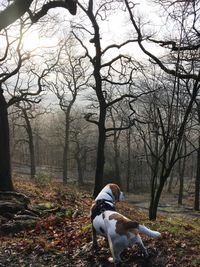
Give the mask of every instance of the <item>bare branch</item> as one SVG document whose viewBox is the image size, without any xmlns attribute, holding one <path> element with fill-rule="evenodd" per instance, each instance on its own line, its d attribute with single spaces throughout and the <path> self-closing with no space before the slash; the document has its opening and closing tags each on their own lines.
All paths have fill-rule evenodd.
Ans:
<svg viewBox="0 0 200 267">
<path fill-rule="evenodd" d="M 76 35 L 74 31 L 72 31 L 72 33 L 77 40 L 78 40 L 81 45 L 85 50 L 85 56 L 80 58 L 88 57 L 89 58 L 91 62 L 93 62 L 93 58 L 91 57 L 87 48 L 83 43 L 81 39 Z"/>
<path fill-rule="evenodd" d="M 84 115 L 85 120 L 94 124 L 99 125 L 98 121 L 90 119 L 91 117 L 92 116 L 96 114 L 97 113 L 88 113 Z"/>
<path fill-rule="evenodd" d="M 51 1 L 43 5 L 41 9 L 38 13 L 34 14 L 29 10 L 28 11 L 30 18 L 32 22 L 32 23 L 36 23 L 39 19 L 46 15 L 49 10 L 58 7 L 62 7 L 69 10 L 69 11 L 72 15 L 76 15 L 77 8 L 76 3 L 74 0 L 68 0 L 62 1 L 63 0 L 59 1 Z"/>
<path fill-rule="evenodd" d="M 34 0 L 14 0 L 12 4 L 11 4 L 2 11 L 0 13 L 0 30 L 4 29 L 5 28 L 11 24 L 27 12 L 30 6 L 33 1 Z"/>
<path fill-rule="evenodd" d="M 2 11 L 0 13 L 0 30 L 4 29 L 5 28 L 14 22 L 22 16 L 27 12 L 28 12 L 31 19 L 33 23 L 37 22 L 41 17 L 45 16 L 50 9 L 58 7 L 62 7 L 68 9 L 71 14 L 74 15 L 76 14 L 76 2 L 73 0 L 57 1 L 53 1 L 49 2 L 46 4 L 44 4 L 39 12 L 33 15 L 30 10 L 30 6 L 33 1 L 34 0 L 14 0 L 11 4 Z"/>
<path fill-rule="evenodd" d="M 108 62 L 104 64 L 101 65 L 101 68 L 110 66 L 111 65 L 118 60 L 124 58 L 129 60 L 130 61 L 131 60 L 130 57 L 128 57 L 124 55 L 118 55 L 118 56 L 114 58 Z"/>
<path fill-rule="evenodd" d="M 189 74 L 191 73 L 183 74 L 179 72 L 179 71 L 167 68 L 162 62 L 161 60 L 151 53 L 143 46 L 142 41 L 142 35 L 141 31 L 136 22 L 133 16 L 133 14 L 130 6 L 128 0 L 125 0 L 125 2 L 127 9 L 129 13 L 130 19 L 137 33 L 138 37 L 138 42 L 139 46 L 144 53 L 150 57 L 153 61 L 159 65 L 159 67 L 167 73 L 176 77 L 184 79 L 188 79 L 192 78 L 192 79 L 200 81 L 199 80 L 199 75 L 197 74 Z"/>
<path fill-rule="evenodd" d="M 129 43 L 137 42 L 139 40 L 135 39 L 131 39 L 133 40 L 128 40 L 120 44 L 113 44 L 108 46 L 103 50 L 101 54 L 102 54 L 102 55 L 106 53 L 104 52 L 106 52 L 110 49 L 115 48 L 119 49 Z"/>
<path fill-rule="evenodd" d="M 170 47 L 172 51 L 183 51 L 198 50 L 200 47 L 200 43 L 195 45 L 193 44 L 185 46 L 177 46 L 177 43 L 174 41 L 165 41 L 152 39 L 150 38 L 149 40 L 157 44 L 158 44 L 163 47 L 168 46 L 172 46 Z"/>
<path fill-rule="evenodd" d="M 133 96 L 132 94 L 125 94 L 121 96 L 122 97 L 117 98 L 112 101 L 108 103 L 107 103 L 106 107 L 112 106 L 113 105 L 117 103 L 118 102 L 119 102 L 125 98 L 134 98 L 135 101 L 137 98 L 137 96 Z"/>
</svg>

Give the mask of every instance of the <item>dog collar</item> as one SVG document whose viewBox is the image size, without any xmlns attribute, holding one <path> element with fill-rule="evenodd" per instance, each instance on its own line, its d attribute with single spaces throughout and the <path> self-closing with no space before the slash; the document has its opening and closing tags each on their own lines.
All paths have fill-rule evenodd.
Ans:
<svg viewBox="0 0 200 267">
<path fill-rule="evenodd" d="M 111 201 L 104 199 L 100 199 L 96 201 L 96 205 L 95 206 L 92 210 L 91 215 L 91 220 L 93 221 L 95 217 L 101 214 L 105 211 L 108 210 L 112 211 L 116 211 L 115 207 L 112 201 Z"/>
</svg>

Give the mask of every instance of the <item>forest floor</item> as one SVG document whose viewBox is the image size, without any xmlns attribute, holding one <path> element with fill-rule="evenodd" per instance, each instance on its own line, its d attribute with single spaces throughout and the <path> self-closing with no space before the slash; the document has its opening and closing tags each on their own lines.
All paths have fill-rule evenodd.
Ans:
<svg viewBox="0 0 200 267">
<path fill-rule="evenodd" d="M 31 199 L 31 207 L 37 209 L 44 207 L 50 211 L 43 214 L 38 220 L 34 228 L 29 230 L 22 231 L 16 234 L 0 236 L 0 267 L 41 267 L 45 266 L 54 267 L 112 267 L 115 266 L 107 261 L 111 255 L 106 243 L 103 239 L 99 238 L 101 248 L 98 252 L 94 252 L 91 248 L 91 226 L 89 216 L 89 211 L 92 201 L 91 195 L 87 192 L 71 186 L 64 187 L 58 183 L 52 183 L 47 185 L 35 184 L 27 179 L 16 179 L 15 184 L 16 190 L 25 194 Z M 135 247 L 124 252 L 122 256 L 124 261 L 122 267 L 195 267 L 200 266 L 200 220 L 199 216 L 188 217 L 184 218 L 174 212 L 161 213 L 158 217 L 156 221 L 149 221 L 147 215 L 147 211 L 136 207 L 132 203 L 136 202 L 132 197 L 128 196 L 128 201 L 117 205 L 119 212 L 132 219 L 144 224 L 152 229 L 160 231 L 162 235 L 160 239 L 152 239 L 145 236 L 141 235 L 144 243 L 147 248 L 150 255 L 149 259 L 144 259 L 139 249 Z M 137 196 L 137 202 L 141 199 Z"/>
<path fill-rule="evenodd" d="M 200 212 L 196 212 L 193 208 L 194 204 L 194 193 L 192 192 L 185 193 L 182 205 L 178 204 L 178 192 L 177 194 L 175 190 L 171 193 L 165 191 L 163 192 L 159 203 L 158 210 L 159 214 L 162 214 L 168 216 L 172 216 L 188 218 L 195 218 L 199 217 L 200 219 Z M 150 194 L 148 193 L 136 193 L 138 194 L 128 193 L 130 194 L 126 194 L 126 198 L 129 204 L 131 204 L 147 212 L 148 213 L 149 206 L 150 200 Z"/>
</svg>

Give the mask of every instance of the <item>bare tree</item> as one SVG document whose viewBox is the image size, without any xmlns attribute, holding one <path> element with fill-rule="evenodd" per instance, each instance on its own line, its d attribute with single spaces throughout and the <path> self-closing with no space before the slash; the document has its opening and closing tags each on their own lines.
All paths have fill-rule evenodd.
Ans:
<svg viewBox="0 0 200 267">
<path fill-rule="evenodd" d="M 21 148 L 24 144 L 28 146 L 29 152 L 30 172 L 31 178 L 34 179 L 36 174 L 36 169 L 35 148 L 35 140 L 34 121 L 40 116 L 44 115 L 47 111 L 45 109 L 41 110 L 37 109 L 38 101 L 39 103 L 41 99 L 38 96 L 38 100 L 36 99 L 35 98 L 35 103 L 25 102 L 20 102 L 15 105 L 16 106 L 12 112 L 15 113 L 16 120 L 13 123 L 15 127 L 15 131 L 19 131 L 19 127 L 25 130 L 25 133 L 22 129 L 22 133 L 19 136 L 15 138 L 15 146 L 20 145 Z M 14 153 L 16 151 L 13 151 L 13 155 Z M 16 133 L 11 133 L 14 134 Z"/>
<path fill-rule="evenodd" d="M 78 183 L 80 186 L 83 185 L 88 178 L 86 175 L 89 160 L 91 163 L 91 159 L 90 155 L 95 156 L 93 154 L 96 150 L 96 145 L 93 141 L 93 130 L 90 124 L 86 122 L 82 115 L 83 114 L 77 106 L 76 108 L 76 112 L 73 112 L 74 121 L 72 123 L 70 133 L 71 131 L 70 140 L 73 145 L 72 148 L 72 158 L 73 156 L 76 162 L 78 177 Z"/>
<path fill-rule="evenodd" d="M 26 108 L 27 107 L 20 107 L 21 111 L 23 115 L 21 116 L 24 118 L 26 125 L 25 123 L 25 127 L 28 137 L 28 141 L 30 156 L 30 160 L 31 178 L 35 178 L 36 171 L 35 160 L 35 156 L 34 141 L 32 128 L 28 114 L 27 110 L 31 108 L 30 107 Z M 31 115 L 32 117 L 32 114 Z"/>
<path fill-rule="evenodd" d="M 78 95 L 86 86 L 89 77 L 85 78 L 86 77 L 87 67 L 82 65 L 80 58 L 81 58 L 77 51 L 76 46 L 75 39 L 74 41 L 71 36 L 65 43 L 61 48 L 61 57 L 60 62 L 57 67 L 53 71 L 55 80 L 50 83 L 52 91 L 54 92 L 59 101 L 59 105 L 62 111 L 64 112 L 65 116 L 64 144 L 63 155 L 63 181 L 66 185 L 68 176 L 68 169 L 69 147 L 69 143 L 70 125 L 73 120 L 71 113 L 73 106 L 74 105 Z"/>
<path fill-rule="evenodd" d="M 0 128 L 2 129 L 0 135 L 0 148 L 1 146 L 0 153 L 0 189 L 4 191 L 7 190 L 13 190 L 13 186 L 11 178 L 10 160 L 9 141 L 9 135 L 8 112 L 7 110 L 9 105 L 16 102 L 16 97 L 11 98 L 9 102 L 6 101 L 4 94 L 4 89 L 5 91 L 4 85 L 6 81 L 17 74 L 22 65 L 29 57 L 29 55 L 20 53 L 22 52 L 20 50 L 22 38 L 21 30 L 22 32 L 22 27 L 20 27 L 19 36 L 21 37 L 16 37 L 12 42 L 9 38 L 7 31 L 6 30 L 4 35 L 5 41 L 5 45 L 4 49 L 3 54 L 0 60 L 1 62 L 0 85 Z M 12 64 L 9 72 L 9 67 L 8 67 L 10 56 L 13 56 L 15 59 L 16 64 Z M 17 48 L 15 52 L 15 57 L 12 51 L 12 47 L 11 47 L 14 42 Z"/>
<path fill-rule="evenodd" d="M 33 98 L 42 92 L 45 83 L 44 81 L 48 74 L 51 68 L 55 66 L 59 57 L 52 59 L 48 57 L 46 60 L 44 53 L 44 60 L 36 71 L 35 63 L 30 64 L 26 69 L 25 65 L 31 57 L 30 53 L 25 52 L 23 49 L 23 44 L 22 42 L 24 33 L 27 31 L 26 25 L 22 21 L 17 28 L 19 32 L 16 31 L 16 36 L 9 36 L 7 30 L 4 31 L 5 44 L 3 54 L 1 58 L 0 89 L 0 126 L 2 130 L 0 134 L 0 144 L 1 148 L 0 157 L 0 181 L 1 190 L 13 190 L 11 175 L 10 166 L 9 133 L 8 114 L 8 108 L 13 105 L 21 101 L 34 101 Z M 5 92 L 7 99 L 5 98 Z"/>
<path fill-rule="evenodd" d="M 144 142 L 147 161 L 151 170 L 151 199 L 149 213 L 149 217 L 155 219 L 155 211 L 157 211 L 157 207 L 160 197 L 159 193 L 161 194 L 163 188 L 176 162 L 185 157 L 194 151 L 188 151 L 187 155 L 184 152 L 185 142 L 183 138 L 178 139 L 179 130 L 185 118 L 185 110 L 190 102 L 190 98 L 186 97 L 187 95 L 181 86 L 184 86 L 184 82 L 179 85 L 179 89 L 175 88 L 173 84 L 173 79 L 170 84 L 170 79 L 164 79 L 164 75 L 159 83 L 156 75 L 154 75 L 152 82 L 149 76 L 146 86 L 143 81 L 143 88 L 151 86 L 148 90 L 152 90 L 153 85 L 155 90 L 154 94 L 144 98 L 141 102 L 143 108 L 141 114 L 146 124 L 143 126 L 137 125 L 138 130 Z M 189 129 L 184 129 L 183 134 L 186 137 L 189 133 Z M 188 115 L 187 124 L 190 119 L 189 113 Z"/>
<path fill-rule="evenodd" d="M 130 122 L 130 118 L 135 112 L 132 107 L 131 104 L 132 97 L 127 97 L 118 102 L 118 101 L 111 106 L 107 109 L 107 127 L 112 127 L 114 131 L 108 132 L 107 137 L 112 138 L 113 148 L 114 154 L 113 159 L 114 171 L 112 175 L 114 175 L 115 182 L 121 186 L 122 186 L 121 178 L 120 155 L 120 138 L 123 131 L 130 130 L 130 128 L 135 124 Z M 107 87 L 107 101 L 112 102 L 110 101 L 114 100 L 121 95 L 122 97 L 127 91 L 129 95 L 135 95 L 133 94 L 135 93 L 131 92 L 131 86 L 124 86 L 123 90 L 121 86 L 115 85 L 111 84 L 109 89 L 109 84 Z M 128 152 L 130 148 L 131 147 L 128 147 Z M 128 172 L 128 176 L 130 177 L 130 175 Z M 135 115 L 135 119 L 136 121 L 136 117 Z M 128 180 L 127 183 L 129 183 Z M 130 167 L 129 170 L 130 172 Z"/>
<path fill-rule="evenodd" d="M 157 110 L 157 114 L 160 125 L 160 129 L 162 133 L 163 139 L 163 143 L 165 147 L 164 152 L 164 162 L 167 158 L 167 151 L 171 150 L 170 156 L 168 159 L 169 164 L 167 168 L 163 169 L 160 176 L 159 180 L 159 184 L 157 185 L 155 195 L 152 191 L 150 208 L 149 215 L 150 219 L 156 219 L 157 209 L 160 197 L 164 186 L 177 159 L 177 153 L 182 143 L 182 138 L 185 132 L 185 128 L 196 98 L 200 87 L 199 83 L 200 79 L 200 71 L 196 68 L 194 72 L 193 64 L 189 64 L 188 52 L 192 50 L 190 44 L 185 44 L 186 38 L 184 37 L 189 36 L 185 26 L 187 23 L 186 19 L 188 10 L 189 9 L 185 8 L 190 6 L 189 2 L 182 3 L 182 9 L 178 10 L 182 12 L 179 13 L 180 16 L 178 20 L 177 16 L 176 16 L 178 23 L 179 21 L 180 30 L 178 42 L 173 40 L 174 41 L 160 41 L 149 38 L 152 42 L 157 43 L 165 47 L 171 45 L 171 50 L 176 52 L 174 53 L 175 59 L 171 64 L 171 68 L 167 66 L 164 62 L 145 48 L 143 41 L 144 37 L 141 28 L 137 22 L 133 12 L 134 6 L 131 6 L 129 2 L 125 0 L 125 4 L 133 27 L 136 32 L 139 46 L 144 53 L 165 72 L 175 77 L 175 80 L 181 81 L 181 79 L 186 79 L 189 83 L 189 80 L 193 80 L 193 84 L 191 81 L 190 87 L 191 97 L 186 106 L 184 114 L 177 128 L 176 135 L 173 142 L 172 147 L 171 144 L 169 132 L 165 127 L 163 123 L 163 116 L 159 108 Z M 196 50 L 198 48 L 196 46 L 192 46 L 192 49 Z M 156 131 L 159 133 L 158 128 Z M 196 28 L 195 26 L 194 32 Z"/>
<path fill-rule="evenodd" d="M 97 125 L 98 129 L 98 141 L 97 156 L 95 180 L 95 184 L 93 196 L 97 195 L 103 186 L 103 176 L 105 159 L 104 148 L 105 148 L 106 136 L 112 132 L 120 129 L 106 126 L 107 109 L 126 98 L 130 98 L 132 102 L 139 97 L 138 95 L 126 94 L 121 95 L 110 101 L 107 97 L 106 85 L 110 83 L 123 86 L 132 83 L 132 76 L 133 72 L 136 67 L 127 55 L 118 54 L 118 56 L 108 59 L 108 56 L 112 49 L 119 49 L 130 43 L 136 41 L 133 39 L 129 39 L 120 44 L 112 44 L 103 49 L 101 43 L 102 35 L 100 35 L 100 24 L 101 20 L 106 19 L 111 9 L 111 5 L 114 8 L 118 8 L 121 1 L 112 2 L 108 1 L 103 1 L 96 4 L 93 0 L 89 0 L 87 4 L 83 5 L 78 1 L 78 5 L 84 12 L 92 26 L 92 29 L 87 28 L 79 24 L 74 25 L 74 34 L 82 46 L 85 50 L 85 57 L 89 58 L 93 69 L 93 83 L 92 88 L 94 89 L 98 103 L 98 108 L 99 110 L 97 119 L 92 112 L 85 115 L 86 120 Z M 88 39 L 90 39 L 90 43 L 94 45 L 94 54 L 90 53 L 88 48 L 77 34 L 75 29 L 77 29 L 87 35 Z M 133 124 L 133 119 L 131 116 L 127 126 L 122 128 L 126 128 Z M 133 106 L 129 107 L 133 109 Z"/>
</svg>

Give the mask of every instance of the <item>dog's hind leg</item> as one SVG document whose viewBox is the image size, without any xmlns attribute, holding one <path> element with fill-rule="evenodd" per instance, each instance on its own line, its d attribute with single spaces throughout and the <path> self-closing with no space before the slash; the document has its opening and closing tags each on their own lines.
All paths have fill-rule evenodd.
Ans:
<svg viewBox="0 0 200 267">
<path fill-rule="evenodd" d="M 145 247 L 141 238 L 139 234 L 138 233 L 136 240 L 136 242 L 135 242 L 144 254 L 145 258 L 149 257 L 149 255 L 146 248 Z"/>
<path fill-rule="evenodd" d="M 115 256 L 113 246 L 112 240 L 109 234 L 107 234 L 107 237 L 109 246 L 112 256 L 113 257 L 108 259 L 110 260 L 108 261 L 113 262 L 115 261 Z"/>
<path fill-rule="evenodd" d="M 120 242 L 116 242 L 116 240 L 112 240 L 112 239 L 108 233 L 107 237 L 108 235 L 108 240 L 111 253 L 113 258 L 110 258 L 109 260 L 110 262 L 114 262 L 116 267 L 116 264 L 123 262 L 122 261 L 120 256 L 122 252 L 124 249 L 124 244 Z"/>
<path fill-rule="evenodd" d="M 121 251 L 118 251 L 117 247 L 115 246 L 114 245 L 112 240 L 109 234 L 107 235 L 108 239 L 109 246 L 112 256 L 112 258 L 109 258 L 109 261 L 115 263 L 115 264 L 121 262 L 121 258 L 120 257 Z"/>
</svg>

